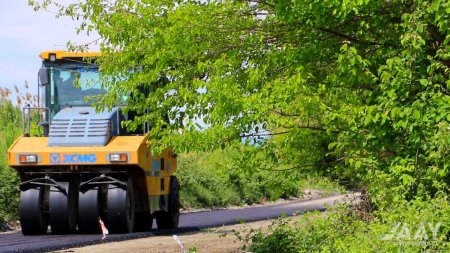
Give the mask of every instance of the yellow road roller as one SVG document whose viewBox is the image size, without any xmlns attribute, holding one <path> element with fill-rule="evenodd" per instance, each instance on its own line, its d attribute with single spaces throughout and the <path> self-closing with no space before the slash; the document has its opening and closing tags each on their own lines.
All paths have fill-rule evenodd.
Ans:
<svg viewBox="0 0 450 253">
<path fill-rule="evenodd" d="M 159 154 L 155 154 L 147 142 L 147 135 L 151 130 L 150 124 L 144 124 L 131 132 L 122 126 L 121 121 L 130 120 L 140 115 L 133 112 L 122 113 L 119 106 L 100 112 L 91 106 L 95 99 L 85 99 L 100 96 L 107 92 L 100 83 L 99 74 L 99 67 L 95 62 L 101 55 L 95 52 L 70 52 L 57 50 L 41 52 L 40 56 L 43 62 L 38 75 L 39 103 L 37 107 L 27 106 L 23 107 L 23 135 L 16 140 L 8 150 L 8 164 L 17 171 L 20 177 L 20 221 L 23 235 L 36 235 L 48 233 L 49 226 L 52 234 L 90 233 L 101 233 L 99 221 L 102 220 L 110 233 L 129 233 L 135 231 L 150 231 L 155 218 L 158 229 L 173 229 L 178 227 L 179 217 L 179 184 L 174 174 L 177 168 L 176 154 L 168 149 Z M 142 92 L 151 92 L 144 87 Z"/>
</svg>

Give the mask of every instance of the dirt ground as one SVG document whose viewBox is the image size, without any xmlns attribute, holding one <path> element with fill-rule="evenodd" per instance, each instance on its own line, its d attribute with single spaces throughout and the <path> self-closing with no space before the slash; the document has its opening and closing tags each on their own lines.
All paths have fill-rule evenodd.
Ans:
<svg viewBox="0 0 450 253">
<path fill-rule="evenodd" d="M 222 253 L 226 252 L 231 253 L 246 252 L 241 249 L 242 243 L 237 240 L 234 231 L 240 231 L 243 235 L 251 228 L 255 229 L 260 228 L 266 229 L 272 222 L 272 220 L 266 220 L 249 223 L 226 226 L 200 231 L 177 235 L 183 244 L 185 249 L 196 248 L 197 252 L 218 253 Z M 135 253 L 145 253 L 149 252 L 156 253 L 178 253 L 183 252 L 172 235 L 168 236 L 157 236 L 119 242 L 114 242 L 64 250 L 54 252 L 59 253 L 103 253 L 107 252 L 112 253 L 130 252 Z M 295 220 L 297 217 L 293 217 Z"/>
</svg>

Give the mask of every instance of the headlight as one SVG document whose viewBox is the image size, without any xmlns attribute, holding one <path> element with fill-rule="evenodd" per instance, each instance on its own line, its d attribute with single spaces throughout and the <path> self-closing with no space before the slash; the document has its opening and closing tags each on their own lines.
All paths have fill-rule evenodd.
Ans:
<svg viewBox="0 0 450 253">
<path fill-rule="evenodd" d="M 110 161 L 111 162 L 127 162 L 128 158 L 128 155 L 125 153 L 114 153 L 109 155 Z"/>
<path fill-rule="evenodd" d="M 19 162 L 22 163 L 36 163 L 38 162 L 38 158 L 36 154 L 26 154 L 22 155 L 19 155 Z"/>
</svg>

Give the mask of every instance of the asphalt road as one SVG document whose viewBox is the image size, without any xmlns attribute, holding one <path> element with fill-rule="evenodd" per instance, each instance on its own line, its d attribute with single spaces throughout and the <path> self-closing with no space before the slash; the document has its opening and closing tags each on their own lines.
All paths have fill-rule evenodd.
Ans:
<svg viewBox="0 0 450 253">
<path fill-rule="evenodd" d="M 175 231 L 158 231 L 124 234 L 108 235 L 104 241 L 101 240 L 101 235 L 81 235 L 77 234 L 65 235 L 56 235 L 24 236 L 20 233 L 0 234 L 0 252 L 45 252 L 108 242 L 126 240 L 166 234 L 179 234 L 184 232 L 193 231 L 208 227 L 215 227 L 225 225 L 235 224 L 243 221 L 247 222 L 275 218 L 279 217 L 283 215 L 290 216 L 297 214 L 316 210 L 321 211 L 325 210 L 326 206 L 332 205 L 337 201 L 345 201 L 345 196 L 342 195 L 306 201 L 289 201 L 279 204 L 233 209 L 228 209 L 187 213 L 183 213 L 180 218 L 180 228 Z"/>
</svg>

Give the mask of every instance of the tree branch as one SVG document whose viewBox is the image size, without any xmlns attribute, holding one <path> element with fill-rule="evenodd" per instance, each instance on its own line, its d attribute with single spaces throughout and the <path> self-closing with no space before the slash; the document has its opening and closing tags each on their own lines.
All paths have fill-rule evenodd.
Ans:
<svg viewBox="0 0 450 253">
<path fill-rule="evenodd" d="M 284 112 L 281 110 L 279 111 L 275 110 L 271 110 L 275 113 L 282 116 L 293 117 L 299 117 L 303 115 L 297 114 L 293 114 Z"/>
<path fill-rule="evenodd" d="M 325 132 L 329 130 L 320 126 L 300 125 L 295 125 L 293 126 L 282 126 L 283 128 L 290 129 L 294 128 L 307 129 L 312 130 L 321 131 Z M 339 130 L 333 130 L 332 133 L 338 133 L 341 131 Z"/>
<path fill-rule="evenodd" d="M 268 132 L 262 133 L 252 133 L 248 134 L 240 135 L 240 138 L 255 137 L 272 136 L 280 135 L 289 133 L 290 132 L 292 131 L 283 131 L 285 132 L 280 132 L 272 133 Z"/>
<path fill-rule="evenodd" d="M 297 169 L 300 170 L 306 168 L 313 167 L 317 166 L 314 164 L 305 164 L 307 165 L 297 166 L 287 169 L 268 169 L 260 168 L 260 170 L 270 171 L 277 172 L 282 172 L 286 171 L 297 170 Z"/>
<path fill-rule="evenodd" d="M 320 31 L 332 34 L 347 40 L 352 42 L 360 44 L 361 42 L 358 40 L 350 36 L 345 34 L 338 31 L 333 30 L 329 28 L 323 27 L 318 27 L 317 29 Z"/>
</svg>

